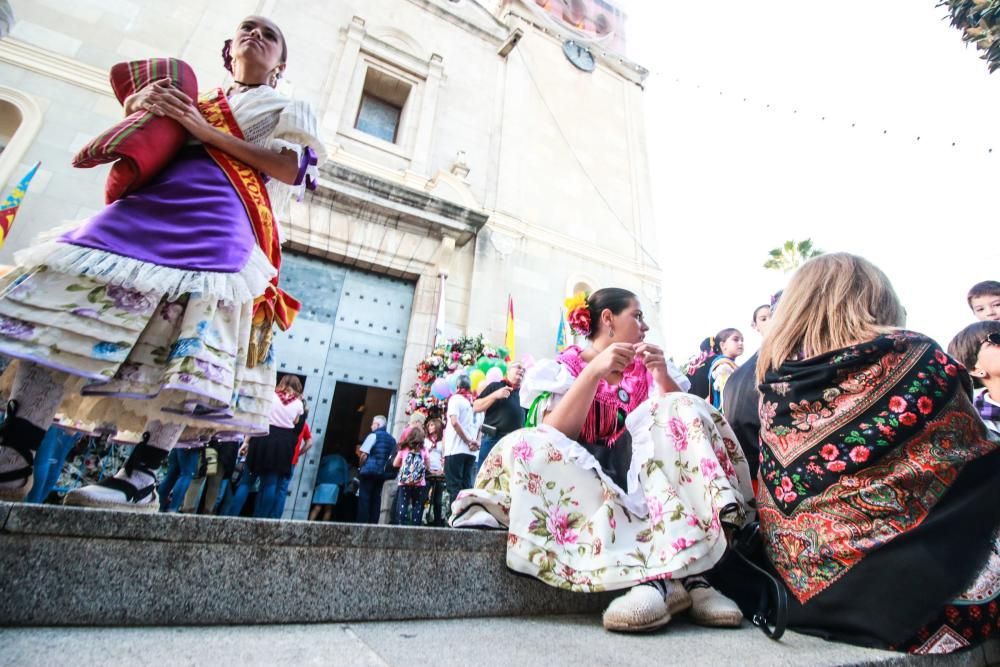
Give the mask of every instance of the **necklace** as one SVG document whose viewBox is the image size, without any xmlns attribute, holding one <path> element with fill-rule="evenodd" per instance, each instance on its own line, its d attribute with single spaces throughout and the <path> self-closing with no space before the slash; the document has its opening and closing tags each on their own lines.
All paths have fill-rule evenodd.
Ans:
<svg viewBox="0 0 1000 667">
<path fill-rule="evenodd" d="M 266 85 L 266 82 L 256 83 L 246 83 L 235 79 L 233 83 L 245 88 L 256 88 L 261 86 Z"/>
</svg>

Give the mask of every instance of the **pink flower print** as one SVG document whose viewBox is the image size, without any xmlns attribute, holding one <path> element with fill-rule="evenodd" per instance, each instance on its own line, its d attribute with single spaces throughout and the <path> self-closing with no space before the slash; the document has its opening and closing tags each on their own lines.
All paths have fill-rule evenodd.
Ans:
<svg viewBox="0 0 1000 667">
<path fill-rule="evenodd" d="M 890 398 L 889 404 L 889 408 L 892 412 L 899 413 L 906 411 L 907 407 L 907 403 L 902 397 L 898 396 L 894 396 Z"/>
<path fill-rule="evenodd" d="M 831 444 L 827 444 L 822 447 L 820 452 L 820 456 L 826 460 L 831 461 L 837 459 L 839 455 L 839 450 L 835 445 Z"/>
<path fill-rule="evenodd" d="M 686 523 L 688 526 L 695 527 L 699 526 L 699 520 L 696 515 L 692 514 L 687 517 Z"/>
<path fill-rule="evenodd" d="M 939 364 L 945 364 L 948 360 L 947 356 L 940 350 L 936 349 L 934 353 L 935 359 Z"/>
<path fill-rule="evenodd" d="M 870 453 L 868 449 L 862 446 L 856 446 L 850 451 L 849 455 L 852 461 L 856 463 L 863 463 L 868 460 Z"/>
<path fill-rule="evenodd" d="M 846 468 L 846 462 L 837 460 L 839 461 L 829 461 L 826 465 L 827 470 L 834 472 L 843 472 Z"/>
<path fill-rule="evenodd" d="M 616 529 L 617 527 L 617 522 L 613 515 L 609 518 L 609 525 L 612 530 Z"/>
<path fill-rule="evenodd" d="M 513 455 L 515 460 L 528 461 L 533 458 L 533 450 L 530 444 L 526 441 L 520 441 L 513 446 Z"/>
<path fill-rule="evenodd" d="M 717 461 L 706 457 L 701 459 L 700 464 L 700 469 L 703 476 L 708 479 L 716 479 L 719 475 L 719 466 Z"/>
<path fill-rule="evenodd" d="M 688 443 L 687 437 L 688 431 L 686 424 L 680 419 L 676 417 L 671 417 L 668 421 L 668 427 L 671 435 L 674 440 L 674 446 L 677 451 L 683 451 L 687 449 Z"/>
<path fill-rule="evenodd" d="M 507 540 L 508 546 L 515 546 L 519 543 L 519 538 L 516 534 L 512 533 L 508 533 L 508 537 Z"/>
<path fill-rule="evenodd" d="M 654 526 L 660 523 L 663 519 L 664 514 L 662 502 L 655 496 L 647 496 L 646 499 L 647 507 L 649 511 L 649 521 Z"/>
<path fill-rule="evenodd" d="M 793 490 L 793 484 L 789 477 L 783 476 L 780 483 L 780 487 L 787 492 Z"/>
<path fill-rule="evenodd" d="M 671 543 L 671 545 L 675 552 L 679 552 L 691 547 L 696 543 L 692 540 L 689 540 L 683 537 L 678 538 L 678 539 Z"/>
<path fill-rule="evenodd" d="M 594 539 L 593 544 L 593 555 L 597 556 L 601 554 L 603 549 L 603 542 L 599 537 Z"/>
<path fill-rule="evenodd" d="M 711 534 L 718 534 L 721 530 L 721 523 L 719 518 L 716 514 L 712 519 L 709 526 L 709 530 Z"/>
<path fill-rule="evenodd" d="M 558 545 L 575 544 L 578 538 L 578 534 L 571 527 L 568 513 L 559 506 L 555 505 L 550 509 L 546 522 L 546 528 Z"/>
<path fill-rule="evenodd" d="M 562 455 L 558 450 L 553 447 L 549 447 L 547 450 L 547 458 L 549 462 L 557 462 L 562 461 Z"/>
<path fill-rule="evenodd" d="M 528 475 L 527 486 L 528 492 L 534 495 L 539 495 L 541 491 L 542 479 L 540 475 L 536 473 L 531 473 Z"/>
</svg>

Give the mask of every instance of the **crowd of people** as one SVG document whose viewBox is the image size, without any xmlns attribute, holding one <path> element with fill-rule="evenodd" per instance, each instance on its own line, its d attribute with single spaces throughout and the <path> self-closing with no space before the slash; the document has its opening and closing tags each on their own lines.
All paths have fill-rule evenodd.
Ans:
<svg viewBox="0 0 1000 667">
<path fill-rule="evenodd" d="M 784 292 L 752 313 L 751 326 L 763 337 L 759 352 L 740 366 L 744 337 L 733 327 L 709 337 L 683 373 L 646 337 L 649 327 L 635 293 L 608 287 L 573 299 L 567 321 L 586 342 L 527 368 L 511 362 L 505 378 L 473 393 L 469 378 L 460 378 L 441 420 L 417 413 L 395 438 L 384 415 L 375 416 L 357 455 L 356 476 L 339 454 L 321 458 L 310 519 L 329 520 L 342 499 L 356 489 L 356 522 L 506 529 L 508 568 L 557 587 L 580 592 L 623 590 L 602 615 L 605 628 L 619 632 L 653 631 L 683 612 L 707 627 L 737 627 L 760 600 L 760 590 L 727 557 L 748 529 L 760 539 L 759 552 L 743 554 L 788 599 L 786 623 L 797 630 L 857 644 L 918 653 L 948 653 L 1000 634 L 1000 302 L 1000 282 L 974 285 L 967 302 L 979 321 L 958 332 L 945 351 L 925 335 L 904 329 L 905 312 L 886 276 L 864 258 L 838 252 L 812 259 L 797 270 Z M 17 255 L 18 267 L 0 283 L 0 355 L 11 360 L 0 388 L 9 398 L 0 437 L 0 501 L 35 499 L 51 490 L 53 462 L 71 446 L 63 431 L 106 432 L 135 446 L 116 473 L 66 493 L 65 504 L 139 511 L 181 511 L 195 479 L 204 479 L 203 506 L 215 514 L 280 518 L 295 463 L 311 446 L 301 382 L 294 376 L 276 377 L 273 327 L 288 327 L 299 305 L 278 288 L 281 236 L 276 221 L 291 198 L 313 180 L 324 153 L 311 109 L 274 91 L 289 56 L 284 36 L 272 21 L 248 16 L 222 50 L 233 83 L 195 101 L 168 80 L 153 81 L 122 100 L 125 112 L 174 119 L 191 136 L 161 171 L 84 222 Z M 252 513 L 244 506 L 256 490 Z"/>
</svg>

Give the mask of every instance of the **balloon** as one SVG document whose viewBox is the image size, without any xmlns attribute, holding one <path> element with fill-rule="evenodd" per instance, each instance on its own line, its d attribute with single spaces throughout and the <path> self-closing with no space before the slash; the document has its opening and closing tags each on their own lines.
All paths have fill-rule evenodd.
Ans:
<svg viewBox="0 0 1000 667">
<path fill-rule="evenodd" d="M 457 387 L 458 381 L 462 373 L 456 372 L 447 377 L 447 383 L 451 393 L 457 392 Z"/>
<path fill-rule="evenodd" d="M 509 356 L 509 352 L 505 347 L 501 347 L 497 349 L 498 356 L 501 360 L 505 360 Z"/>
<path fill-rule="evenodd" d="M 444 378 L 438 378 L 433 382 L 431 389 L 431 394 L 442 401 L 446 399 L 453 393 L 448 385 L 448 381 Z"/>
<path fill-rule="evenodd" d="M 497 382 L 503 381 L 504 376 L 503 372 L 497 367 L 492 367 L 486 374 L 484 380 L 487 384 L 491 384 Z"/>
<path fill-rule="evenodd" d="M 537 362 L 531 354 L 526 354 L 521 357 L 520 361 L 521 365 L 524 370 L 530 369 Z"/>
<path fill-rule="evenodd" d="M 476 369 L 472 370 L 469 376 L 472 391 L 476 391 L 484 379 L 486 375 L 482 370 Z"/>
<path fill-rule="evenodd" d="M 491 368 L 492 364 L 490 359 L 485 356 L 480 356 L 476 363 L 476 368 L 484 372 L 485 373 Z"/>
</svg>

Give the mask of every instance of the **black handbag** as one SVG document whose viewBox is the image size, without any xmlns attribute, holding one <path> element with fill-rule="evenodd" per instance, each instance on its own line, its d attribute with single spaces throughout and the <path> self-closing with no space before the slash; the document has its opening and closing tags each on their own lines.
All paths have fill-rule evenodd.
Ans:
<svg viewBox="0 0 1000 667">
<path fill-rule="evenodd" d="M 767 636 L 773 640 L 779 640 L 786 630 L 788 619 L 788 594 L 783 582 L 770 570 L 761 535 L 759 523 L 755 521 L 738 530 L 726 555 L 707 576 L 712 585 L 725 595 L 735 601 L 745 616 Z"/>
<path fill-rule="evenodd" d="M 398 451 L 397 447 L 393 447 L 383 467 L 383 479 L 388 480 L 395 479 L 398 473 L 398 471 L 393 464 Z"/>
</svg>

